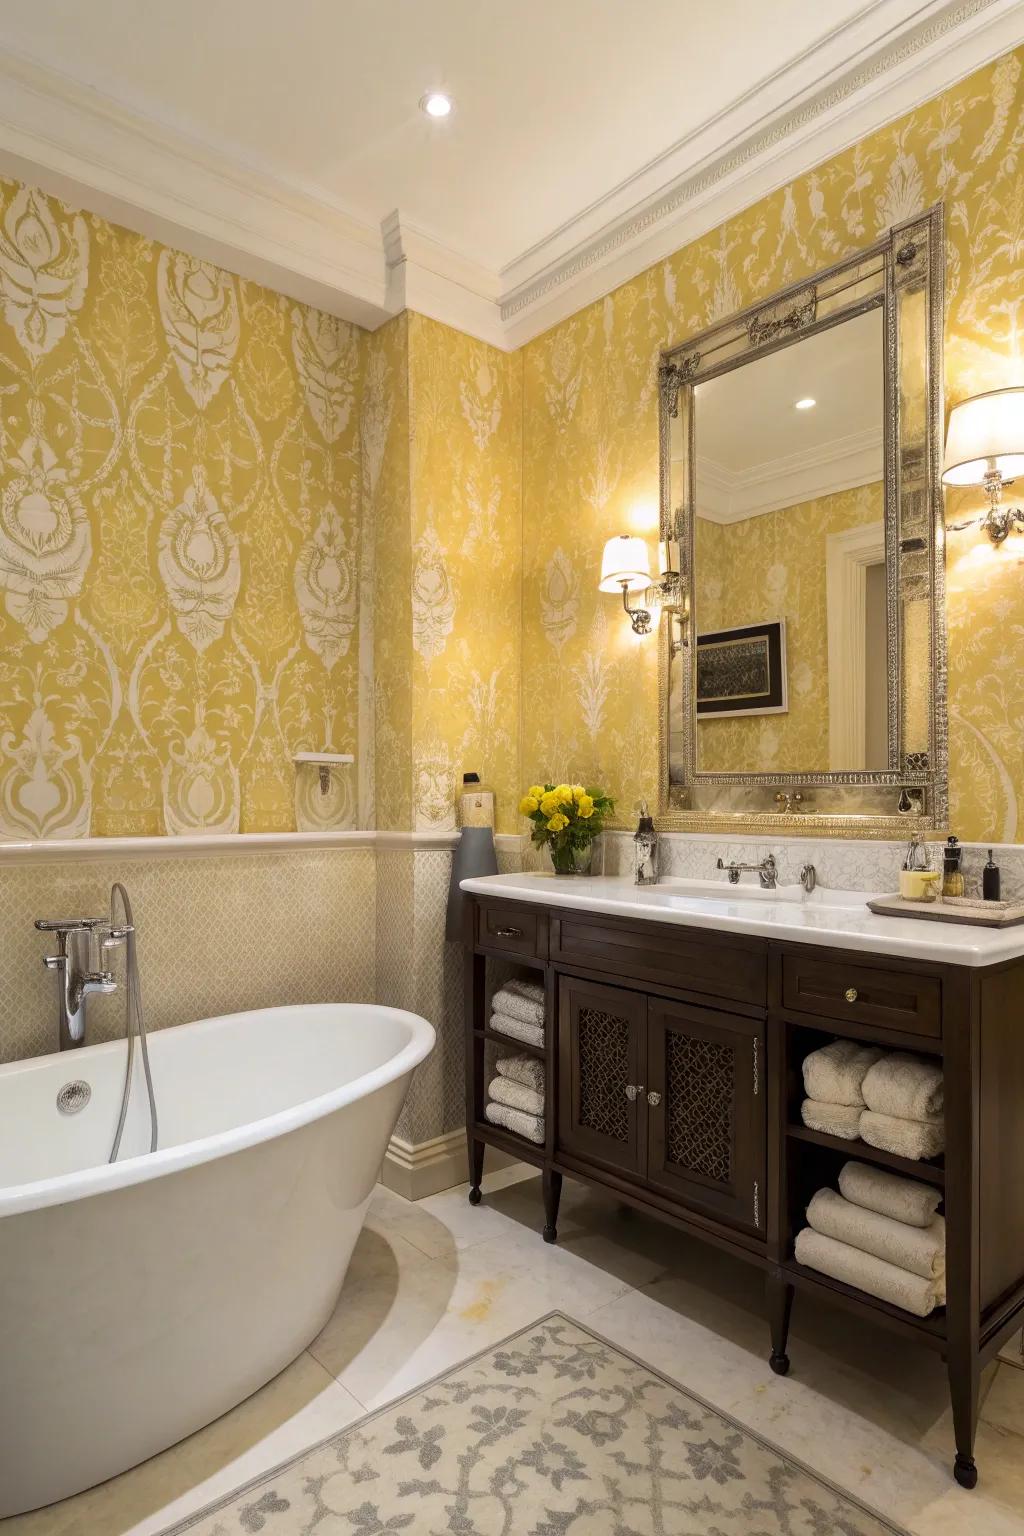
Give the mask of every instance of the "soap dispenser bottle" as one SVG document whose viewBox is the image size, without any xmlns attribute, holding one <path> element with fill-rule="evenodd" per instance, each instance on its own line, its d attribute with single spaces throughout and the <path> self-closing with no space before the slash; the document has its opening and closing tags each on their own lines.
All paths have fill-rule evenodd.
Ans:
<svg viewBox="0 0 1024 1536">
<path fill-rule="evenodd" d="M 659 838 L 645 800 L 640 800 L 638 807 L 640 813 L 638 826 L 634 836 L 634 884 L 639 886 L 652 885 L 658 882 L 659 876 L 658 862 Z"/>
</svg>

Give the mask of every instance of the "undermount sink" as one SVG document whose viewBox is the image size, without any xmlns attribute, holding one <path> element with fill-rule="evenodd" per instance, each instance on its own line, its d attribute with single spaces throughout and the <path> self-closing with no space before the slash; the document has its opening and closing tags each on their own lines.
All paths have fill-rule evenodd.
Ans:
<svg viewBox="0 0 1024 1536">
<path fill-rule="evenodd" d="M 733 903 L 738 901 L 777 904 L 781 903 L 812 907 L 862 908 L 869 897 L 877 893 L 817 888 L 808 894 L 799 883 L 780 885 L 773 889 L 763 889 L 756 879 L 750 881 L 744 880 L 734 885 L 725 880 L 706 880 L 663 877 L 656 886 L 645 888 L 645 898 L 656 904 L 682 898 Z"/>
</svg>

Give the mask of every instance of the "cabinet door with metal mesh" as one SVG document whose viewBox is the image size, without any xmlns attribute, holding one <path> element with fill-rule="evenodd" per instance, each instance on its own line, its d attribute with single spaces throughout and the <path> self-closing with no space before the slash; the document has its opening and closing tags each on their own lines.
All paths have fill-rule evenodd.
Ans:
<svg viewBox="0 0 1024 1536">
<path fill-rule="evenodd" d="M 765 1221 L 764 1173 L 766 1143 L 762 1024 L 699 1007 L 653 1000 L 649 1001 L 647 1093 L 649 1130 L 648 1179 L 651 1185 L 707 1213 L 761 1232 Z"/>
<path fill-rule="evenodd" d="M 618 1170 L 642 1174 L 646 1155 L 646 1093 L 644 1067 L 646 999 L 641 995 L 623 989 L 561 977 L 559 981 L 559 1106 L 557 1141 L 560 1149 Z"/>
</svg>

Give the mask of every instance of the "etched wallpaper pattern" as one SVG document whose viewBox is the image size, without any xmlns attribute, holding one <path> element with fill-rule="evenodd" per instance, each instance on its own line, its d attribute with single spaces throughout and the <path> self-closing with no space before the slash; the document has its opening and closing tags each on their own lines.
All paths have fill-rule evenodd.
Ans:
<svg viewBox="0 0 1024 1536">
<path fill-rule="evenodd" d="M 29 837 L 271 830 L 294 826 L 292 753 L 303 748 L 353 749 L 356 711 L 360 349 L 358 329 L 12 182 L 0 180 L 0 836 Z"/>
<path fill-rule="evenodd" d="M 786 620 L 788 713 L 701 720 L 698 725 L 698 759 L 703 772 L 730 772 L 742 763 L 769 772 L 821 770 L 829 761 L 828 656 L 825 561 L 828 536 L 876 522 L 881 530 L 883 511 L 881 482 L 830 494 L 729 525 L 697 518 L 698 626 L 701 634 L 779 618 Z"/>
<path fill-rule="evenodd" d="M 657 782 L 657 667 L 655 642 L 634 639 L 613 598 L 597 592 L 597 574 L 603 540 L 626 529 L 657 537 L 657 364 L 659 350 L 831 263 L 940 199 L 945 202 L 947 229 L 945 369 L 947 404 L 976 392 L 1024 381 L 1024 54 L 1011 53 L 772 195 L 552 329 L 524 349 L 524 571 L 523 760 L 530 778 L 578 779 L 607 786 L 628 818 L 635 798 L 651 794 Z M 961 837 L 1013 840 L 1024 835 L 1017 803 L 1024 794 L 1024 672 L 1015 661 L 1024 642 L 1024 593 L 1020 555 L 1013 546 L 991 552 L 973 530 L 949 537 L 951 820 Z M 950 514 L 982 503 L 951 498 Z"/>
</svg>

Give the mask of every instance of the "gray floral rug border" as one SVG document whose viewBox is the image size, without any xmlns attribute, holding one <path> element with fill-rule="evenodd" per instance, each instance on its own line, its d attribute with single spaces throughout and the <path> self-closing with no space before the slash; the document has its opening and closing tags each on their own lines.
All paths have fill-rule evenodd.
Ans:
<svg viewBox="0 0 1024 1536">
<path fill-rule="evenodd" d="M 477 1401 L 473 1409 L 475 1446 L 463 1438 L 446 1443 L 461 1485 L 475 1468 L 488 1478 L 485 1496 L 504 1507 L 506 1518 L 486 1527 L 523 1536 L 583 1536 L 599 1529 L 611 1536 L 645 1536 L 646 1530 L 675 1531 L 673 1513 L 689 1523 L 677 1530 L 721 1536 L 911 1536 L 861 1500 L 620 1345 L 556 1310 L 321 1440 L 162 1531 L 160 1536 L 182 1536 L 253 1495 L 261 1495 L 210 1527 L 205 1536 L 306 1536 L 321 1528 L 350 1531 L 353 1536 L 396 1536 L 400 1531 L 474 1536 L 479 1528 L 468 1515 L 468 1495 L 427 1475 L 444 1462 L 446 1450 L 444 1412 L 492 1392 L 540 1398 L 536 1388 L 512 1386 L 514 1379 L 547 1376 L 573 1385 L 557 1395 L 565 1413 L 553 1424 L 531 1424 L 524 1409 Z M 417 1500 L 415 1513 L 397 1510 L 390 1499 L 383 1510 L 369 1498 L 383 1462 L 353 1464 L 352 1451 L 369 1450 L 367 1435 L 381 1420 L 393 1418 L 393 1443 L 377 1448 L 394 1480 L 393 1497 Z M 333 1446 L 337 1454 L 337 1467 L 279 1492 L 276 1485 Z M 572 1431 L 600 1453 L 599 1469 L 590 1469 L 577 1452 L 549 1432 L 552 1427 Z M 659 1520 L 640 1531 L 623 1519 L 620 1505 L 654 1508 Z M 508 1524 L 510 1509 L 531 1493 L 534 1514 L 544 1514 L 528 1533 L 520 1519 Z M 661 1456 L 659 1444 L 666 1430 L 686 1470 L 676 1473 Z M 484 1453 L 518 1435 L 524 1444 L 500 1463 Z M 474 1385 L 460 1379 L 487 1360 L 495 1380 Z M 424 1428 L 402 1410 L 419 1401 L 436 1419 Z M 625 1404 L 618 1415 L 593 1403 L 618 1391 Z M 578 1486 L 604 1480 L 606 1497 L 587 1499 Z M 689 1403 L 726 1428 L 717 1438 L 701 1416 L 687 1413 Z M 703 1490 L 689 1500 L 669 1496 L 667 1484 Z M 585 1346 L 600 1346 L 613 1356 L 595 1362 Z M 595 1380 L 595 1364 L 609 1380 L 595 1389 L 579 1383 Z M 330 1502 L 343 1488 L 351 1507 L 339 1510 Z M 558 1337 L 558 1329 L 577 1331 L 584 1344 Z M 646 1435 L 624 1420 L 646 1419 Z M 278 1518 L 288 1511 L 294 1516 L 285 1526 Z"/>
</svg>

